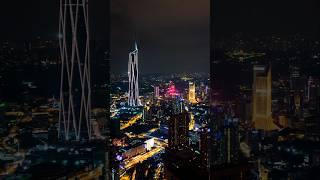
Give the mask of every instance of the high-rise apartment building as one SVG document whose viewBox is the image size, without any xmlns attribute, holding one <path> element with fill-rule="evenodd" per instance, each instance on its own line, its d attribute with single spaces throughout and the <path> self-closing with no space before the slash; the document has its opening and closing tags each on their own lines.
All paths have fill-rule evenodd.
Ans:
<svg viewBox="0 0 320 180">
<path fill-rule="evenodd" d="M 190 121 L 188 112 L 184 111 L 184 112 L 177 114 L 172 115 L 170 119 L 169 120 L 169 125 L 168 123 L 169 129 L 169 136 L 168 145 L 170 149 L 179 149 L 188 146 L 188 137 L 189 125 L 189 121 Z"/>
</svg>

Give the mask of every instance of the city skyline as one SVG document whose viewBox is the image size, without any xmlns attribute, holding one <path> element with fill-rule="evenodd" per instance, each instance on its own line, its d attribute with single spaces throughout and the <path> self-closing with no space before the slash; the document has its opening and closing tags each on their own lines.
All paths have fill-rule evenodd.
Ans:
<svg viewBox="0 0 320 180">
<path fill-rule="evenodd" d="M 247 0 L 241 1 L 231 0 L 221 1 L 201 0 L 197 2 L 193 0 L 127 0 L 119 1 L 67 0 L 44 1 L 34 0 L 20 2 L 7 0 L 0 8 L 0 13 L 5 13 L 0 18 L 4 23 L 0 35 L 0 179 L 94 179 L 117 180 L 167 179 L 174 180 L 195 179 L 222 180 L 226 179 L 253 180 L 289 179 L 293 180 L 320 179 L 320 56 L 319 23 L 316 19 L 320 5 L 316 0 L 306 1 Z"/>
</svg>

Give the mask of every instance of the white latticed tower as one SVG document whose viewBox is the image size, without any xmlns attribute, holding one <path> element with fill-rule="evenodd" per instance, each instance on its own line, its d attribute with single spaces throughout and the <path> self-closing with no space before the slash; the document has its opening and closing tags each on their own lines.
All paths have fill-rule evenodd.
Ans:
<svg viewBox="0 0 320 180">
<path fill-rule="evenodd" d="M 60 0 L 60 12 L 59 27 L 60 37 L 59 41 L 61 65 L 60 103 L 59 122 L 59 137 L 62 137 L 66 140 L 76 140 L 78 141 L 83 138 L 91 140 L 91 99 L 90 76 L 90 59 L 89 36 L 88 5 L 88 0 Z"/>
<path fill-rule="evenodd" d="M 141 104 L 139 98 L 139 91 L 138 80 L 139 76 L 138 64 L 138 48 L 136 42 L 135 44 L 135 49 L 131 52 L 129 53 L 128 72 L 129 82 L 128 101 L 128 105 L 131 106 L 140 106 Z"/>
</svg>

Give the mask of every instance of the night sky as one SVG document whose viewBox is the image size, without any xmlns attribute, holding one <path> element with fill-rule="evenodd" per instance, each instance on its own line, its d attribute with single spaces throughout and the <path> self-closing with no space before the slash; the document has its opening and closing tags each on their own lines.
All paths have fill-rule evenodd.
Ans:
<svg viewBox="0 0 320 180">
<path fill-rule="evenodd" d="M 0 41 L 6 40 L 19 42 L 24 41 L 34 40 L 35 38 L 40 37 L 43 39 L 56 39 L 57 41 L 58 35 L 59 9 L 59 0 L 7 0 L 0 3 L 0 20 L 1 24 L 0 33 Z M 91 33 L 91 39 L 96 40 L 104 40 L 108 39 L 108 34 L 106 29 L 108 24 L 107 17 L 109 16 L 107 8 L 108 6 L 107 4 L 109 0 L 89 0 L 90 23 Z"/>
<path fill-rule="evenodd" d="M 136 38 L 140 49 L 139 56 L 139 70 L 143 73 L 160 73 L 183 72 L 209 72 L 209 28 L 210 4 L 209 0 L 124 0 L 119 1 L 112 1 L 111 7 L 112 11 L 111 18 L 112 19 L 111 32 L 112 61 L 111 66 L 113 72 L 127 72 L 128 53 Z"/>
<path fill-rule="evenodd" d="M 212 6 L 214 21 L 213 25 L 215 30 L 215 36 L 221 36 L 219 37 L 227 36 L 236 32 L 239 32 L 260 37 L 266 35 L 275 34 L 273 35 L 288 36 L 299 33 L 306 36 L 319 38 L 320 28 L 320 1 L 316 0 L 221 0 L 214 0 Z"/>
<path fill-rule="evenodd" d="M 113 72 L 125 72 L 127 68 L 128 53 L 135 38 L 138 42 L 140 49 L 140 71 L 145 73 L 156 72 L 194 72 L 209 71 L 209 13 L 210 9 L 209 0 L 112 0 L 111 5 L 111 36 L 112 54 L 111 68 Z M 216 0 L 213 7 L 215 36 L 224 38 L 237 32 L 261 36 L 268 34 L 288 35 L 299 33 L 319 38 L 320 30 L 320 1 L 313 0 L 225 0 Z M 56 39 L 58 34 L 58 0 L 5 0 L 0 7 L 0 40 L 20 41 L 31 40 L 38 36 L 47 39 Z M 106 6 L 107 0 L 90 0 L 91 37 L 95 40 L 106 40 L 108 35 L 106 32 L 108 12 Z"/>
</svg>

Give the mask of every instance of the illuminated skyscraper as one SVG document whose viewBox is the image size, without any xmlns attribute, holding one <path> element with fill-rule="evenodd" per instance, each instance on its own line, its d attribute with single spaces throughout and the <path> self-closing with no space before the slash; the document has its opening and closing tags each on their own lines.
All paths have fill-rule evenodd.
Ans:
<svg viewBox="0 0 320 180">
<path fill-rule="evenodd" d="M 174 101 L 173 100 L 172 106 L 173 110 L 170 118 L 168 124 L 169 132 L 168 130 L 169 136 L 168 140 L 169 138 L 168 144 L 170 149 L 179 149 L 187 146 L 188 144 L 189 125 L 190 121 L 190 117 L 189 113 L 185 110 L 184 109 L 183 101 L 178 98 Z"/>
<path fill-rule="evenodd" d="M 159 98 L 160 95 L 159 86 L 154 86 L 154 98 L 157 98 L 155 99 Z"/>
<path fill-rule="evenodd" d="M 252 122 L 254 123 L 254 127 L 257 129 L 268 131 L 277 129 L 277 127 L 273 122 L 272 117 L 271 100 L 272 102 L 271 91 L 272 86 L 271 73 L 271 66 L 267 66 L 255 65 L 253 70 L 254 74 L 253 91 L 253 107 Z"/>
<path fill-rule="evenodd" d="M 191 82 L 189 82 L 189 97 L 188 98 L 190 103 L 196 103 L 197 102 L 196 99 L 195 87 L 195 83 Z"/>
<path fill-rule="evenodd" d="M 169 87 L 168 87 L 166 92 L 165 95 L 166 97 L 173 98 L 179 96 L 179 93 L 176 88 L 173 82 L 171 80 L 169 83 Z"/>
<path fill-rule="evenodd" d="M 168 144 L 170 149 L 179 149 L 188 146 L 188 141 L 189 123 L 190 121 L 188 112 L 184 111 L 184 112 L 177 114 L 172 115 L 169 121 L 169 138 Z"/>
<path fill-rule="evenodd" d="M 135 44 L 135 49 L 131 52 L 129 54 L 128 70 L 129 84 L 128 101 L 128 105 L 131 106 L 140 106 L 141 104 L 139 98 L 139 88 L 138 81 L 139 77 L 138 60 L 138 47 L 136 42 Z"/>
<path fill-rule="evenodd" d="M 89 27 L 88 16 L 88 0 L 69 1 L 65 0 L 60 0 L 60 15 L 59 30 L 61 37 L 59 40 L 61 67 L 60 101 L 59 126 L 59 130 L 58 137 L 63 136 L 66 141 L 73 138 L 78 141 L 82 138 L 86 138 L 91 139 L 91 102 L 90 67 Z"/>
<path fill-rule="evenodd" d="M 189 130 L 192 131 L 194 129 L 195 125 L 195 118 L 193 113 L 191 112 L 189 112 L 190 120 L 189 126 Z"/>
</svg>

